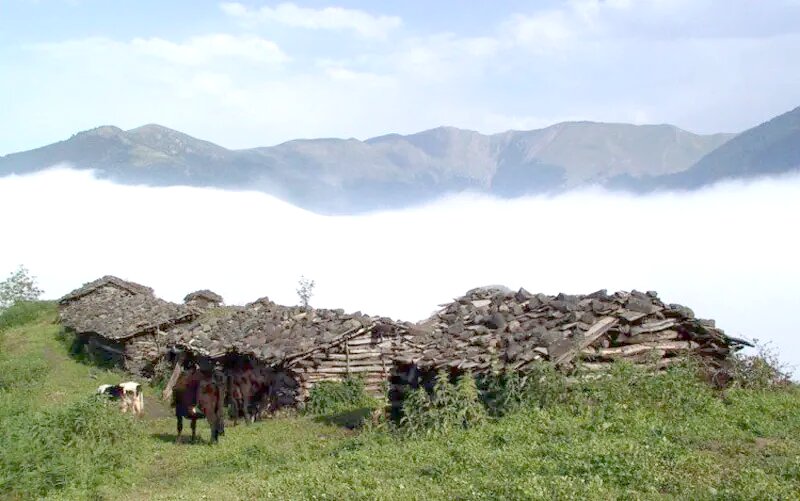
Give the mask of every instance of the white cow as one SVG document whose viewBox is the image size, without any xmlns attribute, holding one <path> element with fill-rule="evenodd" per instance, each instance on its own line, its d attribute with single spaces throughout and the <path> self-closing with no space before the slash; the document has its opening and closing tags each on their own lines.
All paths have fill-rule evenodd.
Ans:
<svg viewBox="0 0 800 501">
<path fill-rule="evenodd" d="M 130 411 L 137 416 L 143 415 L 144 405 L 143 394 L 140 383 L 130 381 L 115 385 L 105 384 L 98 387 L 97 394 L 105 394 L 116 400 L 120 400 L 120 407 L 123 413 Z"/>
</svg>

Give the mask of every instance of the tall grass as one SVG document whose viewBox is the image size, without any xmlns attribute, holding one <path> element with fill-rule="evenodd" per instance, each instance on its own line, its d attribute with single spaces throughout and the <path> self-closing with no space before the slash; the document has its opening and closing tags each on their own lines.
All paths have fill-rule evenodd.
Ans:
<svg viewBox="0 0 800 501">
<path fill-rule="evenodd" d="M 128 415 L 121 414 L 118 409 L 98 397 L 92 396 L 64 407 L 37 412 L 28 412 L 4 417 L 0 433 L 0 494 L 35 497 L 44 496 L 52 492 L 69 488 L 91 493 L 100 486 L 119 477 L 121 468 L 129 464 L 133 452 L 136 447 L 140 430 Z"/>
<path fill-rule="evenodd" d="M 0 318 L 8 336 L 9 330 L 31 326 L 27 331 L 15 330 L 13 340 L 0 337 L 0 497 L 36 498 L 70 489 L 87 495 L 116 477 L 120 468 L 130 462 L 138 446 L 139 426 L 105 400 L 92 394 L 64 404 L 41 408 L 33 401 L 35 397 L 47 398 L 47 393 L 59 394 L 59 381 L 49 377 L 55 368 L 38 346 L 43 340 L 39 337 L 42 331 L 54 333 L 55 327 L 43 329 L 37 325 L 49 325 L 54 311 L 52 304 L 40 302 L 18 303 L 6 310 Z M 59 346 L 52 338 L 52 345 Z"/>
<path fill-rule="evenodd" d="M 43 314 L 53 312 L 55 302 L 49 301 L 18 301 L 0 313 L 0 333 L 9 329 L 27 324 L 37 319 Z"/>
</svg>

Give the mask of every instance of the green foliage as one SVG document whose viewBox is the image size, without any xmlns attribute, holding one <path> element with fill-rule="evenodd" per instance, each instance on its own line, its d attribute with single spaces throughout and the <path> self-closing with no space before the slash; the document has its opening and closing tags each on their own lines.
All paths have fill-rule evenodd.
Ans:
<svg viewBox="0 0 800 501">
<path fill-rule="evenodd" d="M 74 487 L 90 492 L 114 477 L 119 469 L 128 463 L 130 448 L 135 445 L 134 431 L 136 427 L 132 420 L 98 397 L 92 396 L 68 406 L 42 412 L 20 414 L 4 420 L 3 425 L 0 429 L 0 494 L 34 496 L 43 496 L 55 490 Z"/>
<path fill-rule="evenodd" d="M 305 409 L 308 414 L 319 416 L 339 414 L 361 409 L 372 409 L 377 407 L 378 402 L 366 392 L 363 379 L 349 375 L 342 382 L 323 381 L 316 384 L 311 390 Z"/>
<path fill-rule="evenodd" d="M 0 312 L 20 301 L 33 301 L 38 299 L 43 292 L 37 286 L 35 277 L 31 276 L 28 270 L 24 267 L 20 265 L 17 270 L 11 273 L 4 281 L 0 282 Z"/>
<path fill-rule="evenodd" d="M 53 303 L 46 301 L 30 301 L 26 300 L 17 302 L 5 309 L 0 309 L 0 332 L 15 327 L 21 326 L 36 320 L 42 313 L 52 309 Z"/>
<path fill-rule="evenodd" d="M 543 408 L 567 401 L 568 395 L 567 384 L 565 376 L 556 370 L 552 364 L 543 362 L 532 365 L 525 375 L 512 371 L 503 372 L 498 374 L 482 375 L 477 379 L 481 394 L 481 399 L 490 415 L 497 417 L 514 412 L 525 406 L 535 406 Z"/>
<path fill-rule="evenodd" d="M 744 388 L 755 389 L 767 389 L 785 386 L 790 383 L 790 372 L 786 365 L 780 361 L 776 349 L 768 343 L 762 343 L 756 340 L 756 355 L 745 355 L 738 352 L 731 357 L 731 373 L 733 385 Z"/>
<path fill-rule="evenodd" d="M 410 436 L 429 435 L 436 433 L 445 433 L 458 429 L 462 429 L 477 425 L 485 421 L 486 415 L 474 377 L 468 372 L 459 377 L 455 384 L 451 383 L 448 376 L 444 371 L 440 371 L 437 375 L 432 395 L 428 395 L 424 388 L 420 387 L 410 392 L 403 405 L 403 416 L 400 423 L 402 432 Z"/>
</svg>

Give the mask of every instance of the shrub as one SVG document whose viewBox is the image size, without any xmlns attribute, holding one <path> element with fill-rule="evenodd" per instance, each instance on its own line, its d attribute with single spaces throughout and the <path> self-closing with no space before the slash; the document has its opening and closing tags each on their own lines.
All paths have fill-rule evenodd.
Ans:
<svg viewBox="0 0 800 501">
<path fill-rule="evenodd" d="M 745 355 L 738 352 L 731 357 L 731 367 L 730 371 L 733 385 L 743 388 L 754 389 L 767 389 L 785 386 L 791 383 L 790 368 L 779 360 L 776 349 L 769 343 L 762 343 L 755 339 L 756 355 Z"/>
<path fill-rule="evenodd" d="M 513 371 L 507 371 L 496 374 L 481 375 L 478 381 L 481 399 L 490 415 L 495 416 L 502 416 L 515 411 L 522 407 L 533 405 L 540 408 L 545 408 L 566 401 L 568 394 L 566 377 L 557 371 L 553 365 L 545 362 L 540 362 L 532 365 L 528 372 L 523 374 Z"/>
<path fill-rule="evenodd" d="M 311 390 L 305 409 L 307 413 L 314 415 L 326 415 L 337 414 L 365 408 L 375 408 L 378 404 L 377 400 L 368 394 L 365 389 L 363 379 L 358 377 L 348 376 L 342 382 L 324 381 L 316 384 Z"/>
<path fill-rule="evenodd" d="M 19 266 L 17 270 L 11 273 L 6 280 L 0 282 L 0 311 L 12 306 L 16 303 L 22 301 L 33 301 L 39 298 L 43 292 L 37 286 L 35 277 L 31 276 L 29 272 L 25 267 Z"/>
<path fill-rule="evenodd" d="M 466 428 L 483 422 L 486 417 L 486 412 L 480 400 L 480 395 L 474 377 L 468 372 L 460 376 L 455 384 L 451 383 L 448 376 L 443 370 L 437 374 L 435 385 L 430 396 L 422 386 L 410 392 L 403 403 L 403 416 L 400 423 L 402 431 L 406 434 L 412 436 L 435 433 L 444 433 L 456 429 Z"/>
<path fill-rule="evenodd" d="M 52 308 L 53 303 L 48 301 L 18 301 L 7 308 L 0 310 L 0 332 L 34 321 L 41 315 Z"/>
</svg>

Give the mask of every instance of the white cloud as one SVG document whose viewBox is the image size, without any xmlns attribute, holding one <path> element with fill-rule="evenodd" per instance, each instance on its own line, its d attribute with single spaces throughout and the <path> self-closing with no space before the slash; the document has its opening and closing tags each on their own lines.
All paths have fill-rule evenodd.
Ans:
<svg viewBox="0 0 800 501">
<path fill-rule="evenodd" d="M 496 283 L 548 293 L 585 293 L 597 290 L 658 290 L 663 300 L 688 305 L 701 317 L 713 318 L 728 334 L 774 341 L 783 359 L 800 365 L 800 346 L 792 313 L 800 310 L 800 267 L 796 266 L 800 237 L 790 230 L 800 209 L 800 177 L 723 185 L 694 193 L 636 197 L 596 191 L 578 192 L 556 197 L 500 201 L 480 196 L 458 196 L 415 209 L 352 217 L 324 217 L 308 213 L 263 194 L 188 188 L 148 188 L 116 185 L 94 179 L 86 172 L 56 170 L 29 176 L 0 178 L 0 214 L 14 214 L 4 219 L 4 234 L 11 236 L 0 254 L 0 277 L 23 263 L 38 277 L 48 297 L 55 298 L 101 275 L 112 274 L 153 286 L 159 295 L 178 302 L 189 291 L 207 287 L 223 295 L 228 303 L 244 303 L 265 295 L 283 304 L 296 304 L 295 288 L 301 273 L 318 283 L 312 304 L 418 321 L 437 307 L 474 286 Z M 70 217 L 53 216 L 62 207 L 69 207 Z M 203 214 L 200 218 L 186 218 L 185 214 Z"/>
<path fill-rule="evenodd" d="M 221 4 L 222 10 L 228 15 L 237 19 L 247 26 L 252 26 L 267 22 L 275 22 L 289 26 L 315 30 L 350 30 L 363 37 L 380 39 L 388 37 L 389 33 L 402 25 L 402 19 L 398 17 L 381 15 L 376 16 L 361 10 L 338 7 L 329 7 L 318 9 L 301 7 L 291 3 L 281 3 L 274 7 L 265 6 L 257 9 L 250 9 L 240 3 L 233 2 Z"/>
<path fill-rule="evenodd" d="M 227 34 L 213 34 L 198 37 L 194 37 L 183 43 L 178 43 L 158 38 L 143 39 L 139 38 L 132 40 L 130 44 L 133 49 L 147 55 L 164 59 L 172 63 L 194 65 L 206 64 L 218 58 L 240 58 L 249 62 L 260 63 L 279 63 L 288 61 L 288 57 L 274 42 L 250 35 L 242 36 L 235 36 Z"/>
</svg>

